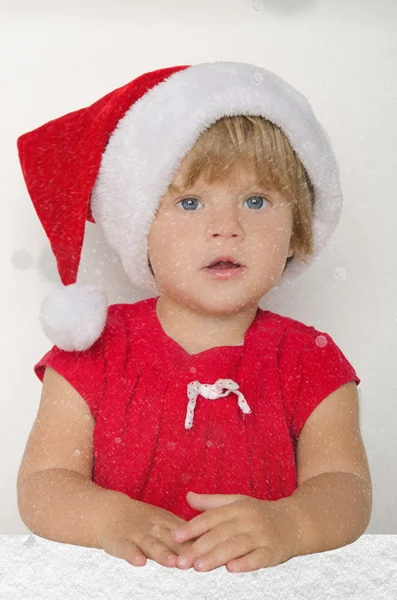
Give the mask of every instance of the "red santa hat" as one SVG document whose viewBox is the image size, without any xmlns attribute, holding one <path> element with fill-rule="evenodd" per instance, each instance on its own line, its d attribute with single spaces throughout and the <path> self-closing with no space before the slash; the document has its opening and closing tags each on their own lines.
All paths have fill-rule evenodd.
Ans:
<svg viewBox="0 0 397 600">
<path fill-rule="evenodd" d="M 262 116 L 281 128 L 307 171 L 314 189 L 315 197 L 313 221 L 314 252 L 308 265 L 295 258 L 288 264 L 278 286 L 296 278 L 314 263 L 339 222 L 342 204 L 338 165 L 329 139 L 304 96 L 277 75 L 261 67 L 239 62 L 212 62 L 165 68 L 143 74 L 85 108 L 64 115 L 20 136 L 17 141 L 20 163 L 29 194 L 53 250 L 62 283 L 42 302 L 40 319 L 44 333 L 57 347 L 70 351 L 87 349 L 99 338 L 105 325 L 108 305 L 105 292 L 95 286 L 84 286 L 76 282 L 87 220 L 100 226 L 109 244 L 119 255 L 127 275 L 137 287 L 156 296 L 158 289 L 148 265 L 147 237 L 159 203 L 178 170 L 183 157 L 191 150 L 200 135 L 221 117 L 243 114 Z"/>
</svg>

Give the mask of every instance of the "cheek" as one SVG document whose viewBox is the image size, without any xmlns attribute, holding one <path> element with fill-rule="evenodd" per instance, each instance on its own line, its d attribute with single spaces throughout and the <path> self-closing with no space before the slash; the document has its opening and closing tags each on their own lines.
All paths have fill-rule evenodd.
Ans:
<svg viewBox="0 0 397 600">
<path fill-rule="evenodd" d="M 156 257 L 156 260 L 160 262 L 167 257 L 167 261 L 174 259 L 177 260 L 178 258 L 186 253 L 186 244 L 190 244 L 189 240 L 191 239 L 180 226 L 175 227 L 167 222 L 166 226 L 160 223 L 154 223 L 148 237 L 148 248 L 151 256 Z"/>
<path fill-rule="evenodd" d="M 290 239 L 288 235 L 284 234 L 280 235 L 280 232 L 266 232 L 262 231 L 259 235 L 255 236 L 255 240 L 252 245 L 252 252 L 250 258 L 252 265 L 258 267 L 259 270 L 273 268 L 278 264 L 284 264 L 285 258 L 288 252 Z"/>
<path fill-rule="evenodd" d="M 273 222 L 269 222 L 262 230 L 261 235 L 262 239 L 267 247 L 271 247 L 275 250 L 279 249 L 280 252 L 284 252 L 285 247 L 288 247 L 292 233 L 292 224 L 291 224 L 283 219 L 279 220 L 274 220 Z"/>
</svg>

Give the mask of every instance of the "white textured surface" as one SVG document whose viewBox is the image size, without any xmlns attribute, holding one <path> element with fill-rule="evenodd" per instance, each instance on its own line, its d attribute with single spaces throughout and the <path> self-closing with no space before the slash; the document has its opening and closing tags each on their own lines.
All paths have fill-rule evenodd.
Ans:
<svg viewBox="0 0 397 600">
<path fill-rule="evenodd" d="M 0 598 L 10 600 L 38 600 L 46 598 L 53 600 L 81 600 L 91 598 L 96 600 L 167 599 L 211 600 L 228 598 L 251 599 L 356 600 L 395 600 L 397 596 L 397 535 L 364 535 L 351 545 L 327 552 L 297 557 L 275 567 L 262 569 L 248 573 L 229 573 L 224 566 L 209 572 L 199 573 L 192 569 L 184 571 L 177 568 L 166 568 L 151 560 L 143 567 L 134 567 L 124 560 L 108 555 L 103 550 L 55 542 L 33 535 L 2 535 L 0 539 Z"/>
</svg>

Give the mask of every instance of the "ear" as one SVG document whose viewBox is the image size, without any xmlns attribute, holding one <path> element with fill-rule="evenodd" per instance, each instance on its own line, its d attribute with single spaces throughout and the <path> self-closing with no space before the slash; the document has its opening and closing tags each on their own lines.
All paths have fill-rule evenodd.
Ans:
<svg viewBox="0 0 397 600">
<path fill-rule="evenodd" d="M 294 243 L 291 238 L 288 254 L 287 256 L 288 258 L 294 255 L 295 251 L 294 247 Z"/>
</svg>

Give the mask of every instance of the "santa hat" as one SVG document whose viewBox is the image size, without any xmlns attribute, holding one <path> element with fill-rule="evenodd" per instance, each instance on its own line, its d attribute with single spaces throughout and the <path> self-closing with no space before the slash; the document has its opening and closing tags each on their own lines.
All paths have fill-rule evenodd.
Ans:
<svg viewBox="0 0 397 600">
<path fill-rule="evenodd" d="M 109 244 L 119 255 L 126 273 L 136 286 L 155 296 L 158 292 L 155 281 L 148 265 L 147 238 L 157 207 L 185 156 L 192 148 L 201 134 L 221 117 L 245 114 L 265 117 L 282 129 L 306 170 L 313 186 L 315 197 L 313 220 L 313 256 L 307 265 L 295 257 L 288 264 L 278 286 L 295 279 L 314 263 L 336 227 L 340 218 L 342 203 L 338 165 L 329 139 L 304 96 L 274 73 L 255 65 L 236 62 L 213 62 L 166 68 L 143 74 L 85 108 L 69 113 L 19 137 L 17 141 L 20 163 L 29 194 L 53 250 L 62 284 L 44 300 L 40 312 L 40 320 L 45 334 L 57 347 L 70 351 L 87 349 L 101 336 L 106 320 L 108 303 L 105 293 L 96 286 L 82 286 L 76 282 L 87 220 L 100 226 Z"/>
</svg>

